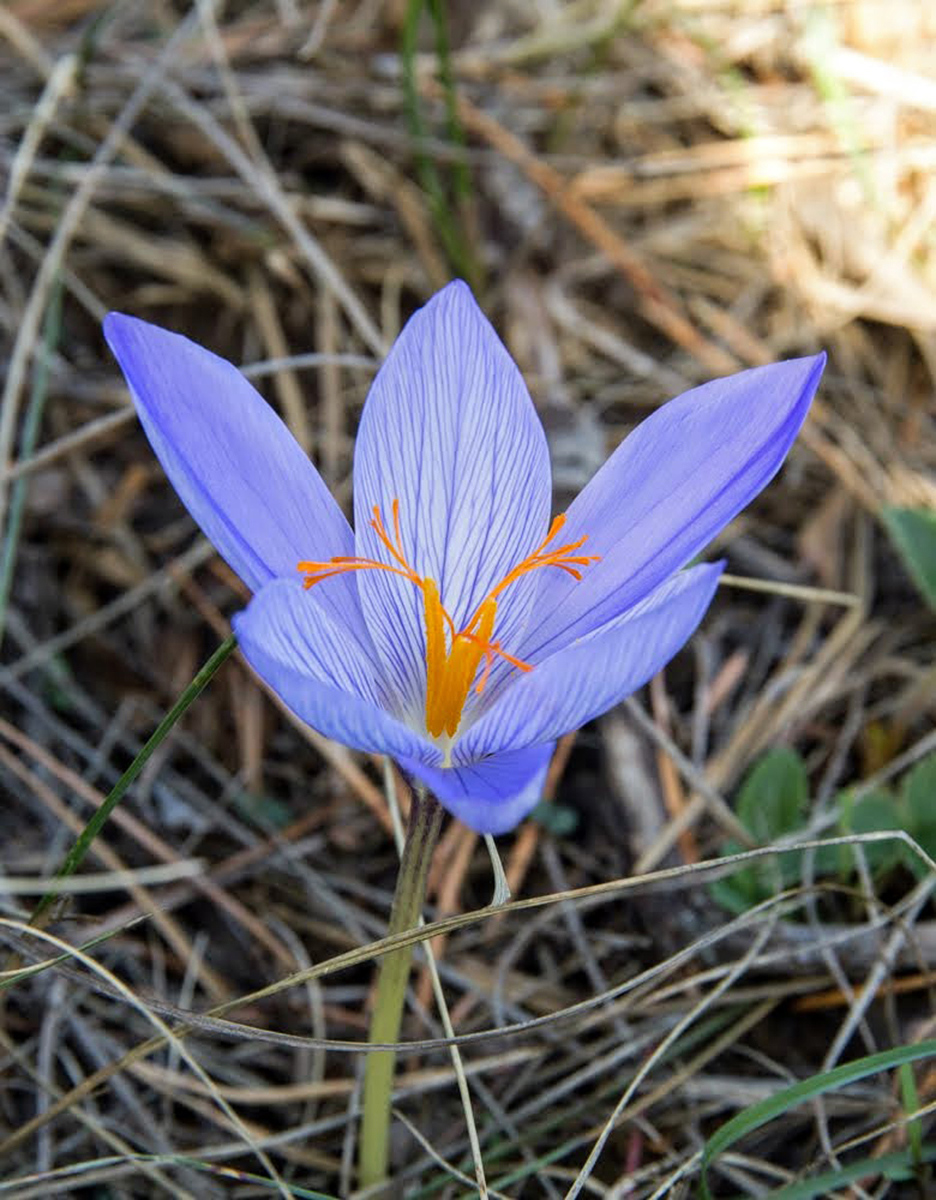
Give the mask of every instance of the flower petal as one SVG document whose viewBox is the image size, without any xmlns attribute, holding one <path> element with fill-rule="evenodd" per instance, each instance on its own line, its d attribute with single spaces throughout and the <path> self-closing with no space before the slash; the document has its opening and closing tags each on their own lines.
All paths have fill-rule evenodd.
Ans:
<svg viewBox="0 0 936 1200">
<path fill-rule="evenodd" d="M 123 314 L 109 313 L 104 322 L 104 334 L 127 379 L 141 421 L 156 454 L 184 504 L 227 562 L 254 592 L 275 577 L 297 578 L 298 561 L 353 553 L 353 533 L 312 463 L 271 407 L 233 365 L 182 336 Z M 340 579 L 330 595 L 345 608 L 357 608 L 356 589 L 349 579 Z"/>
<path fill-rule="evenodd" d="M 355 452 L 354 491 L 357 554 L 387 561 L 389 556 L 369 524 L 377 505 L 392 537 L 392 502 L 398 498 L 403 551 L 416 573 L 436 580 L 443 603 L 459 629 L 467 623 L 479 603 L 545 536 L 550 504 L 550 468 L 545 435 L 519 371 L 463 282 L 452 282 L 410 319 L 375 379 L 362 416 Z M 425 682 L 425 634 L 421 592 L 406 580 L 379 570 L 359 573 L 360 597 L 374 641 L 410 713 L 422 707 Z M 531 576 L 510 587 L 499 602 L 497 634 L 507 645 L 525 623 L 536 583 Z"/>
<path fill-rule="evenodd" d="M 693 389 L 655 411 L 627 437 L 569 508 L 563 538 L 589 537 L 581 553 L 602 555 L 578 583 L 556 571 L 543 572 L 535 609 L 545 615 L 514 652 L 536 662 L 627 609 L 700 551 L 776 474 L 805 417 L 825 362 L 824 354 L 749 370 Z"/>
<path fill-rule="evenodd" d="M 643 685 L 670 660 L 696 629 L 714 594 L 724 563 L 695 566 L 672 577 L 639 604 L 585 638 L 557 652 L 503 690 L 499 699 L 456 744 L 452 756 L 456 764 L 553 739 L 585 724 Z"/>
<path fill-rule="evenodd" d="M 232 618 L 242 652 L 254 670 L 300 718 L 324 735 L 355 749 L 441 763 L 440 751 L 389 715 L 384 709 L 380 682 L 368 657 L 352 633 L 316 598 L 316 591 L 305 592 L 299 583 L 278 579 L 260 590 L 245 611 Z"/>
<path fill-rule="evenodd" d="M 543 745 L 507 752 L 477 763 L 457 768 L 436 768 L 417 761 L 400 760 L 400 765 L 426 783 L 447 810 L 478 833 L 501 834 L 513 829 L 539 802 L 555 742 Z"/>
</svg>

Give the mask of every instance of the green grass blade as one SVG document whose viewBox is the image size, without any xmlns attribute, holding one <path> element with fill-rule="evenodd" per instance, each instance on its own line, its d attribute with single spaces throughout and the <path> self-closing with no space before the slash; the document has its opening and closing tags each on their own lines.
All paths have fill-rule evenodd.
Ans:
<svg viewBox="0 0 936 1200">
<path fill-rule="evenodd" d="M 451 202 L 441 173 L 425 147 L 428 131 L 423 115 L 416 75 L 416 61 L 420 20 L 425 8 L 433 22 L 438 75 L 445 99 L 447 135 L 454 148 L 463 151 L 465 144 L 464 133 L 458 116 L 446 21 L 447 14 L 444 0 L 409 0 L 403 25 L 401 41 L 401 56 L 403 67 L 403 93 L 409 128 L 414 141 L 417 175 L 421 186 L 427 197 L 436 229 L 452 269 L 470 283 L 476 286 L 476 265 L 455 206 Z M 452 170 L 452 186 L 457 199 L 463 203 L 469 199 L 471 192 L 471 178 L 465 158 L 461 153 Z"/>
<path fill-rule="evenodd" d="M 709 1140 L 704 1147 L 701 1160 L 701 1191 L 705 1200 L 713 1200 L 707 1181 L 707 1171 L 715 1157 L 744 1136 L 806 1101 L 880 1072 L 896 1069 L 905 1064 L 936 1055 L 936 1038 L 911 1045 L 906 1045 L 860 1058 L 826 1072 L 820 1073 L 780 1091 L 767 1099 L 749 1107 L 724 1124 Z"/>
<path fill-rule="evenodd" d="M 72 961 L 73 957 L 70 953 L 62 953 L 41 962 L 14 971 L 0 978 L 0 993 L 44 971 Z M 135 925 L 147 919 L 147 916 L 138 916 L 125 924 L 99 934 L 87 941 L 78 945 L 78 951 L 86 953 L 117 936 L 123 934 Z"/>
<path fill-rule="evenodd" d="M 236 1181 L 271 1191 L 279 1191 L 275 1181 L 241 1169 L 218 1165 L 195 1158 L 179 1154 L 170 1156 L 162 1156 L 162 1161 L 170 1161 L 231 1181 Z M 333 1194 L 311 1190 L 292 1182 L 286 1184 L 290 1196 L 298 1200 L 339 1200 Z"/>
<path fill-rule="evenodd" d="M 49 389 L 49 364 L 52 354 L 60 339 L 63 290 L 63 280 L 59 273 L 52 287 L 43 325 L 42 345 L 45 353 L 36 356 L 32 377 L 32 387 L 18 452 L 21 460 L 29 459 L 37 443 Z M 25 509 L 29 480 L 26 476 L 15 479 L 11 492 L 8 519 L 0 563 L 0 643 L 2 643 L 6 621 L 6 615 L 15 569 L 19 540 Z"/>
<path fill-rule="evenodd" d="M 912 1064 L 904 1064 L 899 1068 L 898 1077 L 903 1105 L 908 1113 L 914 1112 L 920 1108 L 920 1103 L 915 1076 Z M 909 1121 L 906 1128 L 909 1147 L 914 1159 L 919 1164 L 922 1160 L 923 1145 L 922 1128 L 919 1119 Z"/>
<path fill-rule="evenodd" d="M 428 7 L 435 27 L 435 42 L 439 79 L 445 99 L 447 135 L 453 146 L 464 152 L 466 145 L 465 135 L 458 113 L 455 80 L 451 62 L 451 54 L 448 40 L 447 17 L 445 0 L 428 0 Z M 456 197 L 466 201 L 472 194 L 471 178 L 466 157 L 462 152 L 452 165 L 452 182 Z"/>
<path fill-rule="evenodd" d="M 56 1169 L 0 1182 L 0 1194 L 20 1191 L 27 1185 L 39 1183 L 48 1184 L 74 1178 L 80 1181 L 82 1175 L 114 1168 L 121 1168 L 133 1163 L 148 1164 L 160 1167 L 173 1166 L 187 1167 L 229 1181 L 241 1182 L 272 1191 L 278 1189 L 275 1181 L 243 1170 L 209 1162 L 183 1154 L 137 1154 L 108 1155 L 78 1163 L 68 1164 Z M 297 1200 L 339 1200 L 334 1195 L 313 1190 L 291 1183 L 286 1185 L 290 1196 Z"/>
<path fill-rule="evenodd" d="M 829 1172 L 785 1186 L 769 1193 L 768 1200 L 814 1200 L 829 1196 L 850 1183 L 871 1177 L 882 1177 L 896 1183 L 915 1178 L 917 1164 L 912 1151 L 904 1149 L 880 1156 L 865 1158 L 859 1161 Z M 930 1162 L 936 1160 L 936 1142 L 922 1146 L 920 1162 Z"/>
<path fill-rule="evenodd" d="M 180 718 L 207 685 L 218 669 L 237 646 L 236 637 L 232 634 L 218 647 L 160 722 L 156 729 L 88 822 L 70 850 L 56 873 L 55 879 L 65 879 L 76 871 L 116 806 L 139 775 L 146 763 Z M 32 915 L 30 923 L 36 926 L 44 918 L 60 893 L 53 888 L 43 896 Z"/>
<path fill-rule="evenodd" d="M 545 1155 L 533 1157 L 490 1182 L 491 1188 L 500 1191 L 519 1183 L 525 1182 L 552 1163 L 559 1161 L 578 1150 L 583 1143 L 580 1132 L 567 1139 L 563 1137 L 568 1120 L 565 1110 L 557 1108 L 547 1114 L 525 1122 L 524 1135 L 531 1145 L 542 1139 L 557 1141 Z M 683 1057 L 697 1047 L 706 1045 L 748 1010 L 740 1006 L 729 1006 L 690 1029 L 660 1057 L 661 1066 Z M 516 1143 L 504 1134 L 500 1125 L 491 1120 L 482 1134 L 485 1164 L 490 1165 L 516 1155 Z M 590 1113 L 606 1101 L 616 1097 L 624 1084 L 631 1080 L 630 1072 L 623 1075 L 617 1074 L 593 1090 L 581 1112 Z M 413 1189 L 406 1200 L 425 1200 L 443 1190 L 451 1181 L 450 1175 L 441 1173 L 427 1180 L 420 1189 Z M 458 1164 L 465 1173 L 471 1169 L 471 1160 L 465 1155 Z"/>
</svg>

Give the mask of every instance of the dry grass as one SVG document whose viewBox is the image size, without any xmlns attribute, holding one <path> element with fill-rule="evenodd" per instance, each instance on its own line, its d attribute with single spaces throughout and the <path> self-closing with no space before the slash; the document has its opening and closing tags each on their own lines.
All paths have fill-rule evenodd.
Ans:
<svg viewBox="0 0 936 1200">
<path fill-rule="evenodd" d="M 734 573 L 770 583 L 767 592 L 725 586 L 694 644 L 643 694 L 561 746 L 548 790 L 579 822 L 563 837 L 530 822 L 501 845 L 515 897 L 538 897 L 620 880 L 578 899 L 449 922 L 435 948 L 493 1194 L 527 1197 L 693 1195 L 695 1155 L 716 1125 L 786 1082 L 863 1053 L 930 1035 L 936 949 L 930 878 L 877 893 L 867 870 L 844 899 L 811 888 L 729 921 L 695 868 L 737 831 L 729 799 L 763 749 L 790 744 L 806 755 L 812 787 L 811 832 L 827 828 L 837 788 L 895 777 L 934 746 L 934 629 L 876 522 L 882 505 L 936 505 L 936 83 L 936 13 L 918 0 L 509 1 L 449 6 L 452 61 L 470 188 L 449 210 L 482 301 L 525 373 L 552 440 L 559 508 L 638 419 L 682 387 L 738 367 L 827 348 L 831 363 L 810 421 L 779 480 L 718 539 Z M 99 330 L 113 307 L 171 326 L 246 364 L 346 505 L 355 424 L 374 369 L 410 310 L 453 273 L 409 128 L 400 55 L 403 0 L 244 0 L 233 4 L 9 0 L 0 12 L 0 329 L 3 339 L 0 510 L 6 513 L 0 774 L 5 797 L 3 872 L 15 877 L 51 875 L 71 840 L 244 603 L 244 589 L 196 534 L 147 447 Z M 289 1186 L 350 1195 L 358 1082 L 375 941 L 384 931 L 395 860 L 380 768 L 296 725 L 233 659 L 157 754 L 96 844 L 88 870 L 107 873 L 39 941 L 19 931 L 30 901 L 7 890 L 0 936 L 22 964 L 68 955 L 3 994 L 0 1197 L 290 1194 Z M 455 1077 L 428 975 L 416 976 L 406 1038 L 428 1041 L 400 1056 L 395 1195 L 459 1195 L 478 1187 Z M 905 1144 L 896 1079 L 883 1075 L 772 1125 L 715 1168 L 721 1194 L 759 1194 L 857 1138 L 879 1155 Z M 430 917 L 472 912 L 491 899 L 490 864 L 474 836 L 454 824 L 443 838 L 431 883 Z M 430 159 L 445 185 L 460 175 L 426 23 L 414 67 Z M 918 1072 L 918 1103 L 933 1103 L 936 1077 Z M 888 1187 L 868 1177 L 853 1195 L 884 1195 Z"/>
</svg>

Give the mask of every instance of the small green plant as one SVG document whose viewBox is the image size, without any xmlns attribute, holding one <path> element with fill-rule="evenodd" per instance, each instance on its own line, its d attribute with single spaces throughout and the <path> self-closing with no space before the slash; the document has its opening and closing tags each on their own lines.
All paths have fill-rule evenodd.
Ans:
<svg viewBox="0 0 936 1200">
<path fill-rule="evenodd" d="M 936 612 L 936 513 L 928 509 L 888 507 L 881 512 L 881 519 L 907 570 L 930 607 Z"/>
<path fill-rule="evenodd" d="M 843 789 L 837 796 L 838 821 L 830 836 L 902 830 L 909 834 L 930 855 L 936 854 L 936 753 L 922 760 L 904 776 L 896 791 L 882 787 L 866 791 L 854 787 Z M 808 774 L 801 756 L 789 748 L 768 751 L 749 772 L 737 796 L 736 809 L 739 820 L 757 842 L 765 846 L 803 830 L 809 810 Z M 731 913 L 743 912 L 773 895 L 782 888 L 797 885 L 804 876 L 805 852 L 784 854 L 743 868 L 711 885 L 711 895 Z M 877 841 L 864 845 L 864 856 L 876 881 L 882 881 L 901 865 L 921 877 L 926 867 L 904 842 Z M 833 877 L 844 884 L 850 882 L 855 872 L 855 855 L 849 846 L 827 846 L 813 852 L 812 877 Z M 725 854 L 734 854 L 744 848 L 734 840 L 722 847 Z"/>
</svg>

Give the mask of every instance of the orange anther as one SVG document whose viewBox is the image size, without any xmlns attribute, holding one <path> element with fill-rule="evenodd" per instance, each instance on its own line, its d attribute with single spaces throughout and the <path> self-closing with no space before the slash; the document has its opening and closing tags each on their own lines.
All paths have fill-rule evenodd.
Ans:
<svg viewBox="0 0 936 1200">
<path fill-rule="evenodd" d="M 377 504 L 369 523 L 393 562 L 354 556 L 336 556 L 327 561 L 301 561 L 297 569 L 304 574 L 303 587 L 307 589 L 330 577 L 351 571 L 380 570 L 401 576 L 422 591 L 426 637 L 426 729 L 433 738 L 455 738 L 469 692 L 483 694 L 496 658 L 502 658 L 516 669 L 528 673 L 534 666 L 505 652 L 493 637 L 498 598 L 511 583 L 541 567 L 557 567 L 578 581 L 582 578 L 581 569 L 601 560 L 600 556 L 575 554 L 587 540 L 587 534 L 572 542 L 547 550 L 567 521 L 564 513 L 555 516 L 543 541 L 493 588 L 477 607 L 468 623 L 459 630 L 441 600 L 437 583 L 432 578 L 419 576 L 406 559 L 401 532 L 399 499 L 392 500 L 393 538 L 389 536 Z M 475 682 L 483 658 L 484 666 Z"/>
</svg>

